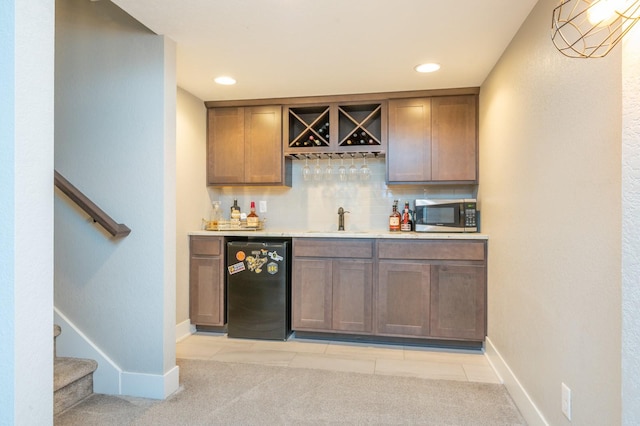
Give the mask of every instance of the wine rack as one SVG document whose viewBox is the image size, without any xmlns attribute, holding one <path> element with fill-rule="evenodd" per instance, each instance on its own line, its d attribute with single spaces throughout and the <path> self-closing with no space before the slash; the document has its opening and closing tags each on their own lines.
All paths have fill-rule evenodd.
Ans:
<svg viewBox="0 0 640 426">
<path fill-rule="evenodd" d="M 382 107 L 379 103 L 372 105 L 364 105 L 338 106 L 339 124 L 339 146 L 363 145 L 380 146 L 382 133 L 381 126 L 381 111 Z"/>
<path fill-rule="evenodd" d="M 326 147 L 330 146 L 330 107 L 319 106 L 321 107 L 298 107 L 289 109 L 289 147 L 296 148 Z"/>
<path fill-rule="evenodd" d="M 315 105 L 292 105 L 285 109 L 284 118 L 285 122 L 284 149 L 286 155 L 298 158 L 301 153 L 321 154 L 352 152 L 384 154 L 386 147 L 386 101 L 363 103 L 335 103 Z"/>
</svg>

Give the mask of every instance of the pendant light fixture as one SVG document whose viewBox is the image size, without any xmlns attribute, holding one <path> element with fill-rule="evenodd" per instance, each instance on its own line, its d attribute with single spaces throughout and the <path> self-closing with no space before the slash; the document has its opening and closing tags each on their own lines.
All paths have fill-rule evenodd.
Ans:
<svg viewBox="0 0 640 426">
<path fill-rule="evenodd" d="M 604 57 L 620 42 L 623 37 L 640 19 L 640 0 L 562 0 L 558 6 L 553 10 L 552 25 L 552 40 L 556 48 L 566 56 L 576 58 L 595 58 Z"/>
</svg>

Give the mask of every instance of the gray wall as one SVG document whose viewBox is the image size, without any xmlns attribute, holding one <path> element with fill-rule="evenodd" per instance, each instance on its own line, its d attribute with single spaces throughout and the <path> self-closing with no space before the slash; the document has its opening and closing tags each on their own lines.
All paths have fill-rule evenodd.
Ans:
<svg viewBox="0 0 640 426">
<path fill-rule="evenodd" d="M 177 337 L 179 338 L 190 333 L 189 320 L 189 249 L 188 232 L 201 228 L 203 218 L 208 216 L 211 209 L 211 205 L 206 186 L 206 110 L 204 102 L 183 89 L 178 88 L 177 95 L 176 185 L 178 189 L 176 196 L 176 271 L 176 322 L 179 326 Z"/>
<path fill-rule="evenodd" d="M 55 168 L 117 221 L 125 224 L 133 230 L 127 238 L 113 239 L 99 225 L 95 224 L 59 191 L 55 197 L 55 307 L 122 370 L 122 393 L 162 397 L 168 390 L 152 388 L 165 386 L 164 376 L 175 369 L 175 71 L 175 47 L 172 42 L 152 33 L 110 2 L 89 2 L 85 0 L 57 0 L 56 5 Z"/>
<path fill-rule="evenodd" d="M 31 1 L 3 0 L 0 6 L 0 425 L 52 424 L 53 402 L 53 341 L 51 308 L 53 300 L 53 103 L 54 58 L 53 54 L 54 4 L 52 0 L 37 0 Z"/>
<path fill-rule="evenodd" d="M 540 0 L 482 87 L 480 111 L 481 138 L 480 195 L 484 231 L 489 233 L 489 351 L 493 362 L 500 366 L 505 382 L 533 425 L 545 421 L 554 425 L 570 425 L 561 412 L 561 383 L 566 383 L 573 392 L 573 424 L 587 425 L 620 424 L 621 420 L 621 190 L 621 48 L 616 49 L 603 59 L 583 60 L 565 58 L 556 50 L 550 40 L 549 23 L 556 0 Z"/>
</svg>

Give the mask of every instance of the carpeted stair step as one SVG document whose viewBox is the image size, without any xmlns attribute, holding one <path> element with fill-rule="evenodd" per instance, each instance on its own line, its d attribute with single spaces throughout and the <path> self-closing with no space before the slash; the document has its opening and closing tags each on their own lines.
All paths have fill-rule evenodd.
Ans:
<svg viewBox="0 0 640 426">
<path fill-rule="evenodd" d="M 54 360 L 54 414 L 58 414 L 89 396 L 93 393 L 93 373 L 97 367 L 97 362 L 93 360 L 67 357 L 56 357 Z"/>
</svg>

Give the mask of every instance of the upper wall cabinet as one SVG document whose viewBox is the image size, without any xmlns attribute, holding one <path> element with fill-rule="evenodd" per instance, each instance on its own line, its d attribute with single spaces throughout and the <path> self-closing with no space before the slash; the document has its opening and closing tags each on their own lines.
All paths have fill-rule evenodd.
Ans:
<svg viewBox="0 0 640 426">
<path fill-rule="evenodd" d="M 387 178 L 389 184 L 430 183 L 454 183 L 477 184 L 478 178 L 477 95 L 458 95 L 433 97 L 389 100 L 389 118 L 387 161 Z"/>
<path fill-rule="evenodd" d="M 291 162 L 283 157 L 282 142 L 282 107 L 278 106 L 228 107 L 208 108 L 207 151 L 207 184 L 213 186 L 236 185 L 282 185 L 291 186 Z"/>
<path fill-rule="evenodd" d="M 364 103 L 334 103 L 307 105 L 292 105 L 285 107 L 284 118 L 284 151 L 286 155 L 290 155 L 314 153 L 334 153 L 367 152 L 384 153 L 386 149 L 386 102 L 378 102 Z"/>
</svg>

